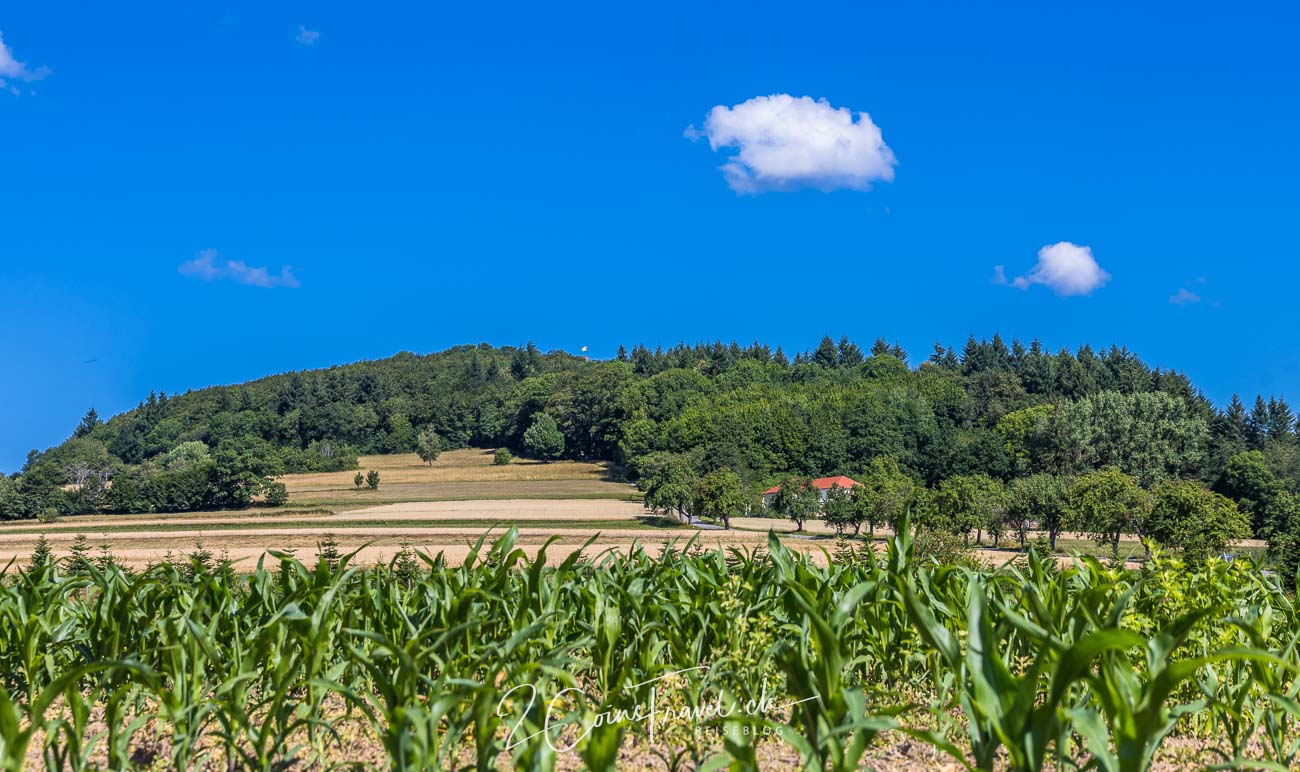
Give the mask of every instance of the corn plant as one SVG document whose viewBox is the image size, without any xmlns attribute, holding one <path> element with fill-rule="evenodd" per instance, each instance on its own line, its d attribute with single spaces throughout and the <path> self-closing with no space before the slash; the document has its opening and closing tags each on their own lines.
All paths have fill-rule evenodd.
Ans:
<svg viewBox="0 0 1300 772">
<path fill-rule="evenodd" d="M 394 770 L 449 768 L 553 770 L 566 753 L 592 769 L 615 769 L 632 743 L 670 769 L 757 769 L 767 743 L 781 743 L 808 769 L 857 770 L 880 742 L 903 737 L 974 768 L 1090 767 L 1118 772 L 1149 769 L 1170 734 L 1197 735 L 1226 767 L 1294 768 L 1300 760 L 1300 622 L 1292 594 L 1248 561 L 1190 566 L 1154 551 L 1149 567 L 1133 572 L 1083 556 L 1058 569 L 1032 551 L 1022 561 L 989 570 L 917 558 L 905 518 L 883 554 L 844 548 L 817 561 L 787 549 L 773 537 L 765 550 L 713 552 L 693 540 L 664 549 L 588 554 L 589 543 L 560 562 L 548 558 L 549 540 L 531 560 L 514 529 L 478 539 L 458 566 L 441 555 L 414 554 L 424 568 L 355 565 L 355 554 L 324 557 L 307 566 L 288 552 L 271 554 L 241 574 L 218 562 L 163 563 L 135 574 L 108 563 L 0 572 L 0 767 L 17 770 L 38 760 L 60 769 L 134 769 L 139 744 L 152 738 L 168 768 L 274 769 L 347 765 L 358 724 Z M 704 709 L 715 701 L 764 709 L 710 716 Z M 673 721 L 646 722 L 643 709 L 680 713 Z"/>
</svg>

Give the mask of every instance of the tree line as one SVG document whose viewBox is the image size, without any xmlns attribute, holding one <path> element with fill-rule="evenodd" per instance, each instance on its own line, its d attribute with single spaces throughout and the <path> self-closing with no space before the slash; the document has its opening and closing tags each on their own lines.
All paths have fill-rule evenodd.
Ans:
<svg viewBox="0 0 1300 772">
<path fill-rule="evenodd" d="M 1297 529 L 1294 497 L 1300 473 L 1296 419 L 1285 399 L 1262 396 L 1217 408 L 1179 372 L 1150 367 L 1124 348 L 1048 351 L 1038 343 L 1005 342 L 997 337 L 969 341 L 959 351 L 938 345 L 926 360 L 913 364 L 904 349 L 881 338 L 865 350 L 845 337 L 793 355 L 761 344 L 681 344 L 667 349 L 621 348 L 614 360 L 596 361 L 535 347 L 462 346 L 425 356 L 410 354 L 170 395 L 152 395 L 135 409 L 103 421 L 91 410 L 65 443 L 30 455 L 22 472 L 0 482 L 0 518 L 34 517 L 45 511 L 163 511 L 233 505 L 275 497 L 274 478 L 281 473 L 355 468 L 358 454 L 417 451 L 421 437 L 436 436 L 438 448 L 493 447 L 528 457 L 607 460 L 679 513 L 719 506 L 697 488 L 731 494 L 732 477 L 746 501 L 780 480 L 844 474 L 865 482 L 883 465 L 925 492 L 937 517 L 951 517 L 971 500 L 1016 502 L 1052 485 L 1071 490 L 1098 472 L 1122 474 L 1149 497 L 1171 484 L 1187 482 L 1228 499 L 1247 518 L 1252 534 L 1274 541 L 1280 555 Z M 1013 530 L 1024 504 L 979 504 L 976 510 L 1014 513 L 978 533 L 996 539 Z"/>
<path fill-rule="evenodd" d="M 1193 563 L 1223 554 L 1232 542 L 1252 536 L 1250 518 L 1235 501 L 1194 480 L 1164 480 L 1145 490 L 1134 477 L 1111 467 L 1073 477 L 1040 473 L 1004 482 L 984 474 L 952 476 L 931 489 L 904 474 L 891 457 L 875 458 L 859 485 L 833 485 L 824 495 L 808 478 L 790 477 L 782 481 L 778 491 L 760 505 L 746 495 L 737 477 L 729 471 L 712 472 L 684 486 L 683 514 L 715 518 L 727 526 L 732 518 L 756 512 L 790 519 L 800 531 L 808 519 L 821 518 L 840 534 L 858 536 L 865 525 L 871 537 L 880 526 L 896 530 L 905 517 L 916 527 L 942 531 L 978 545 L 987 543 L 995 548 L 1012 538 L 1024 549 L 1031 533 L 1037 533 L 1048 550 L 1055 550 L 1062 531 L 1086 533 L 1118 558 L 1121 537 L 1129 533 L 1168 548 Z M 670 494 L 657 470 L 644 480 L 648 503 L 666 510 L 678 509 L 663 498 Z M 1295 564 L 1293 555 L 1279 555 Z"/>
</svg>

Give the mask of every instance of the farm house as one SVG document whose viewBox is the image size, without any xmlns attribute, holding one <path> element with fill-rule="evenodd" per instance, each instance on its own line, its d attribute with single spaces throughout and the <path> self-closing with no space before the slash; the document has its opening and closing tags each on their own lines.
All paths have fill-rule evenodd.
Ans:
<svg viewBox="0 0 1300 772">
<path fill-rule="evenodd" d="M 846 476 L 840 476 L 816 478 L 811 481 L 812 486 L 819 490 L 822 501 L 825 501 L 831 489 L 836 486 L 847 489 L 863 486 L 862 484 Z M 782 486 L 776 485 L 762 492 L 762 501 L 764 506 L 770 506 Z"/>
</svg>

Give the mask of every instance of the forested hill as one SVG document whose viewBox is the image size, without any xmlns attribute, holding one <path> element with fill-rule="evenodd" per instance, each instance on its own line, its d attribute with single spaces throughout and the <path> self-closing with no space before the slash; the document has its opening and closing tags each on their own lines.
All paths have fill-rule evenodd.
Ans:
<svg viewBox="0 0 1300 772">
<path fill-rule="evenodd" d="M 607 362 L 527 348 L 464 346 L 425 356 L 411 354 L 172 395 L 154 394 L 133 410 L 102 422 L 92 410 L 67 442 L 30 457 L 22 473 L 0 483 L 0 517 L 32 517 L 52 508 L 61 512 L 146 508 L 161 511 L 248 503 L 278 473 L 355 467 L 357 453 L 414 451 L 422 431 L 443 446 L 508 447 L 519 453 L 612 460 L 633 478 L 649 464 L 670 459 L 701 474 L 728 467 L 751 492 L 789 475 L 860 475 L 875 458 L 887 457 L 916 482 L 931 487 L 957 475 L 984 475 L 1002 482 L 1039 473 L 1073 475 L 1114 466 L 1148 488 L 1165 479 L 1195 479 L 1234 495 L 1248 510 L 1260 484 L 1293 487 L 1298 476 L 1296 425 L 1290 409 L 1281 399 L 1235 400 L 1220 412 L 1179 373 L 1153 369 L 1122 348 L 1052 352 L 995 338 L 968 342 L 960 353 L 939 347 L 919 365 L 882 339 L 865 352 L 851 341 L 825 339 L 814 350 L 794 356 L 757 344 L 680 345 L 662 352 L 638 347 Z M 1251 490 L 1226 490 L 1225 471 L 1233 460 L 1249 466 Z M 552 419 L 561 436 L 544 443 Z M 538 423 L 531 448 L 524 433 Z"/>
</svg>

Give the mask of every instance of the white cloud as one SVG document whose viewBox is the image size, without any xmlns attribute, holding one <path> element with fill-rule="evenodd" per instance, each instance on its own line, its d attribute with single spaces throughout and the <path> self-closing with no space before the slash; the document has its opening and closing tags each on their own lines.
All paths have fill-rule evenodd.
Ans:
<svg viewBox="0 0 1300 772">
<path fill-rule="evenodd" d="M 292 274 L 290 266 L 282 266 L 278 275 L 271 275 L 266 267 L 251 267 L 242 261 L 218 260 L 219 255 L 216 249 L 206 249 L 201 251 L 195 259 L 183 262 L 177 270 L 183 275 L 207 281 L 228 280 L 243 284 L 266 288 L 283 287 L 295 288 L 300 286 L 299 280 Z"/>
<path fill-rule="evenodd" d="M 313 45 L 319 38 L 321 33 L 317 30 L 311 30 L 300 24 L 298 33 L 295 39 L 299 44 L 306 45 Z"/>
<path fill-rule="evenodd" d="M 1048 287 L 1057 294 L 1063 296 L 1086 295 L 1105 285 L 1112 277 L 1099 266 L 1093 255 L 1090 247 L 1078 245 L 1068 242 L 1061 242 L 1043 247 L 1038 251 L 1038 262 L 1027 275 L 1017 277 L 1009 282 L 1010 286 L 1023 289 L 1040 284 Z M 1007 283 L 1003 266 L 995 266 L 995 279 L 996 283 Z"/>
<path fill-rule="evenodd" d="M 1198 303 L 1202 300 L 1201 296 L 1184 288 L 1180 288 L 1177 293 L 1169 297 L 1169 303 L 1176 305 L 1185 305 Z"/>
<path fill-rule="evenodd" d="M 18 61 L 14 56 L 11 49 L 6 46 L 3 40 L 3 33 L 0 31 L 0 89 L 6 89 L 17 95 L 20 91 L 7 81 L 15 81 L 30 82 L 40 80 L 48 76 L 51 72 L 48 67 L 43 67 L 30 68 L 26 63 Z"/>
<path fill-rule="evenodd" d="M 691 139 L 707 137 L 712 150 L 735 148 L 735 152 L 721 168 L 729 185 L 738 193 L 758 193 L 770 190 L 791 190 L 808 187 L 827 191 L 838 189 L 868 190 L 872 181 L 892 181 L 897 160 L 868 114 L 844 108 L 835 109 L 824 99 L 777 94 L 756 97 L 732 107 L 720 105 L 711 108 L 701 131 L 690 125 L 684 135 Z"/>
</svg>

